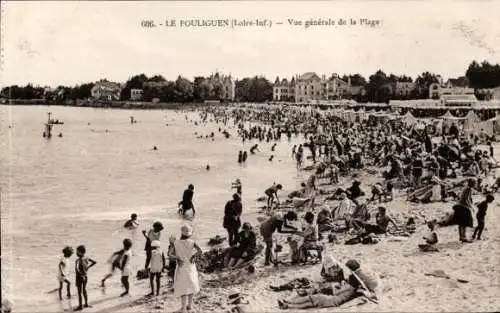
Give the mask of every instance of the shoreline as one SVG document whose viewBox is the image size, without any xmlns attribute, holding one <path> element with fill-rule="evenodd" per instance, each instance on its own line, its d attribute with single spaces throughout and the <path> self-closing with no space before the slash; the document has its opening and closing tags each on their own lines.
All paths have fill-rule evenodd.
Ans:
<svg viewBox="0 0 500 313">
<path fill-rule="evenodd" d="M 206 107 L 214 104 L 208 104 L 192 102 L 188 103 L 161 103 L 143 102 L 121 101 L 84 101 L 71 104 L 65 103 L 48 103 L 41 100 L 29 101 L 23 100 L 22 102 L 12 101 L 10 100 L 5 103 L 0 103 L 0 105 L 7 106 L 50 106 L 61 107 L 90 108 L 115 109 L 124 109 L 128 110 L 132 109 L 143 110 L 165 110 L 172 109 L 193 108 Z M 227 105 L 227 103 L 221 103 L 216 105 L 221 106 Z"/>
</svg>

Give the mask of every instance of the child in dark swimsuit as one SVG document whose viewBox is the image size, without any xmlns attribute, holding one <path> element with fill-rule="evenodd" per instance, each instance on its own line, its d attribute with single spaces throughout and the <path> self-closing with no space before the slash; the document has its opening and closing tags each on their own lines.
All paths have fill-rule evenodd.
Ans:
<svg viewBox="0 0 500 313">
<path fill-rule="evenodd" d="M 485 225 L 485 219 L 486 213 L 488 206 L 488 204 L 493 202 L 495 200 L 494 199 L 493 195 L 489 194 L 486 197 L 486 199 L 477 205 L 478 209 L 476 216 L 478 224 L 474 231 L 472 238 L 472 239 L 476 239 L 476 234 L 477 236 L 477 240 L 481 240 L 481 236 Z"/>
<path fill-rule="evenodd" d="M 282 185 L 280 184 L 276 184 L 278 185 L 274 185 L 267 189 L 266 188 L 265 194 L 268 196 L 267 203 L 268 208 L 271 208 L 273 204 L 275 197 L 277 202 L 279 205 L 279 199 L 277 195 L 278 190 L 282 190 Z"/>
<path fill-rule="evenodd" d="M 74 311 L 82 310 L 84 306 L 85 307 L 89 307 L 88 303 L 87 288 L 86 290 L 88 280 L 87 273 L 88 269 L 95 265 L 96 263 L 95 261 L 85 256 L 86 250 L 85 246 L 82 245 L 77 247 L 77 255 L 78 259 L 75 262 L 76 284 L 78 295 L 79 306 Z M 82 308 L 82 293 L 84 298 L 85 303 Z"/>
</svg>

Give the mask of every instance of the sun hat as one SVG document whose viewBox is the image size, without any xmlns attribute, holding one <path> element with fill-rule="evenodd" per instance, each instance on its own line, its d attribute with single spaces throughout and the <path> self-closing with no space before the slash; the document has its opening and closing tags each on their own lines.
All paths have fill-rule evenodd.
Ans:
<svg viewBox="0 0 500 313">
<path fill-rule="evenodd" d="M 160 247 L 160 241 L 158 240 L 153 240 L 151 243 L 151 247 L 155 248 L 156 247 Z"/>
<path fill-rule="evenodd" d="M 183 225 L 181 228 L 181 234 L 184 236 L 191 236 L 192 234 L 192 230 L 191 226 L 187 225 Z"/>
</svg>

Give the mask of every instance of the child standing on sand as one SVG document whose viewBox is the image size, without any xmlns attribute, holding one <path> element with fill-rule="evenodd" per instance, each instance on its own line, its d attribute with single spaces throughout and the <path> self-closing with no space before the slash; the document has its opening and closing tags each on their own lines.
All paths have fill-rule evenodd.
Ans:
<svg viewBox="0 0 500 313">
<path fill-rule="evenodd" d="M 197 268 L 194 259 L 202 254 L 202 251 L 196 243 L 190 238 L 192 234 L 192 228 L 187 225 L 181 226 L 181 238 L 175 241 L 173 251 L 170 251 L 169 256 L 176 259 L 177 264 L 174 281 L 174 295 L 177 297 L 181 297 L 181 309 L 177 311 L 178 313 L 185 312 L 192 309 L 192 305 L 193 295 L 199 292 L 200 290 Z M 197 252 L 193 253 L 194 249 Z"/>
<path fill-rule="evenodd" d="M 477 240 L 481 240 L 481 236 L 485 225 L 485 219 L 486 213 L 488 206 L 488 204 L 494 202 L 494 198 L 492 194 L 488 194 L 485 200 L 481 202 L 477 205 L 478 211 L 476 215 L 477 221 L 477 226 L 474 231 L 472 238 L 473 240 L 476 239 L 476 234 L 477 236 Z"/>
<path fill-rule="evenodd" d="M 151 292 L 149 296 L 154 296 L 154 281 L 156 278 L 156 295 L 159 296 L 160 286 L 160 282 L 161 274 L 165 265 L 165 256 L 160 248 L 160 241 L 156 240 L 151 242 L 151 246 L 152 250 L 151 263 L 150 280 Z"/>
<path fill-rule="evenodd" d="M 71 297 L 70 286 L 70 282 L 68 278 L 68 265 L 69 259 L 72 255 L 73 254 L 73 250 L 71 247 L 67 246 L 61 251 L 63 252 L 63 256 L 60 260 L 58 266 L 58 270 L 59 290 L 58 288 L 59 299 L 62 300 L 62 294 L 63 284 L 66 283 L 67 287 L 67 298 L 70 299 Z"/>
<path fill-rule="evenodd" d="M 121 282 L 125 290 L 120 296 L 121 298 L 129 293 L 129 276 L 132 274 L 131 263 L 132 252 L 131 254 L 132 241 L 129 239 L 124 239 L 123 242 L 123 255 L 121 259 L 121 266 L 120 268 L 122 272 Z"/>
<path fill-rule="evenodd" d="M 89 307 L 88 302 L 87 290 L 86 289 L 88 280 L 87 273 L 90 268 L 96 264 L 95 261 L 85 256 L 86 252 L 86 249 L 84 245 L 77 246 L 77 256 L 78 258 L 75 262 L 76 284 L 78 295 L 79 306 L 74 310 L 77 311 L 81 310 L 85 307 Z M 84 298 L 85 304 L 82 308 L 82 294 Z"/>
</svg>

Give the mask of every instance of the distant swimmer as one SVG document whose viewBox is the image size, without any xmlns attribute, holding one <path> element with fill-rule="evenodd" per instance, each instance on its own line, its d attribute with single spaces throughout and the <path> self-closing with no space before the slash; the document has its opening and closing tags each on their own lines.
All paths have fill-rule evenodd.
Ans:
<svg viewBox="0 0 500 313">
<path fill-rule="evenodd" d="M 242 163 L 243 161 L 243 151 L 240 150 L 238 156 L 238 163 Z"/>
<path fill-rule="evenodd" d="M 244 151 L 243 153 L 242 162 L 245 163 L 246 163 L 247 157 L 248 159 L 248 155 L 247 151 Z"/>
<path fill-rule="evenodd" d="M 107 128 L 105 131 L 107 134 L 109 132 Z"/>
<path fill-rule="evenodd" d="M 211 165 L 207 164 L 206 169 L 208 172 L 210 170 L 210 166 Z"/>
<path fill-rule="evenodd" d="M 63 137 L 63 135 L 64 134 L 60 133 L 59 132 L 58 137 Z"/>
<path fill-rule="evenodd" d="M 157 146 L 155 145 L 153 148 L 154 151 L 158 150 Z"/>
<path fill-rule="evenodd" d="M 277 144 L 276 143 L 272 145 L 271 150 L 271 151 L 275 151 L 275 148 Z"/>
<path fill-rule="evenodd" d="M 255 154 L 255 151 L 261 152 L 260 151 L 258 148 L 258 144 L 256 144 L 250 148 L 250 152 L 251 154 Z"/>
<path fill-rule="evenodd" d="M 270 162 L 272 162 L 274 158 L 274 155 L 271 155 L 269 159 Z"/>
</svg>

